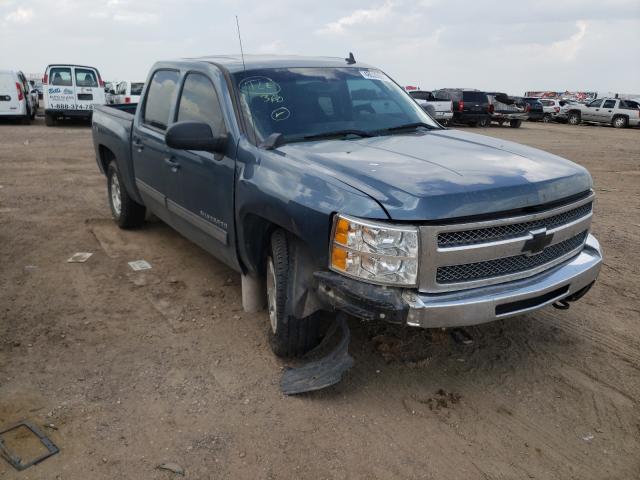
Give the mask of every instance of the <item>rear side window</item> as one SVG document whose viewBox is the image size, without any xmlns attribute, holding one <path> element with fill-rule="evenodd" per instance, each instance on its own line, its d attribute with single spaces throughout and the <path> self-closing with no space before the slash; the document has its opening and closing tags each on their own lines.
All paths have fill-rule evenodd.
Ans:
<svg viewBox="0 0 640 480">
<path fill-rule="evenodd" d="M 176 91 L 179 75 L 177 71 L 167 70 L 158 70 L 154 74 L 145 100 L 143 122 L 151 126 L 163 130 L 167 128 L 171 106 L 174 100 L 174 96 Z"/>
<path fill-rule="evenodd" d="M 177 121 L 193 121 L 204 122 L 210 125 L 215 135 L 225 132 L 224 122 L 221 108 L 215 88 L 211 82 L 205 75 L 194 73 L 187 75 L 180 99 Z"/>
<path fill-rule="evenodd" d="M 431 101 L 431 94 L 430 92 L 426 92 L 412 91 L 414 92 L 410 92 L 410 96 L 411 96 L 416 99 L 429 101 L 430 99 Z"/>
<path fill-rule="evenodd" d="M 72 86 L 71 68 L 52 68 L 50 71 L 50 84 L 58 86 Z"/>
<path fill-rule="evenodd" d="M 144 88 L 144 83 L 132 83 L 131 86 L 131 95 L 136 96 L 138 96 L 142 94 L 143 86 Z"/>
<path fill-rule="evenodd" d="M 441 101 L 456 100 L 457 96 L 446 91 L 437 91 L 433 92 L 434 99 L 437 101 Z"/>
<path fill-rule="evenodd" d="M 616 103 L 616 101 L 614 100 L 606 100 L 605 102 L 604 100 L 603 108 L 614 108 Z"/>
<path fill-rule="evenodd" d="M 601 106 L 602 102 L 602 100 L 597 100 L 587 105 L 589 107 L 594 108 L 598 108 Z"/>
<path fill-rule="evenodd" d="M 81 87 L 98 87 L 98 83 L 95 72 L 92 70 L 79 68 L 75 68 L 75 72 L 76 86 Z"/>
</svg>

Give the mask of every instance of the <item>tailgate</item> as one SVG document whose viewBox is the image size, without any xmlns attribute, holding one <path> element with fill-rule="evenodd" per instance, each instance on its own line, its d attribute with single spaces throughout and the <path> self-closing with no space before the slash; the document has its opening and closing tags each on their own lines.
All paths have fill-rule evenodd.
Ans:
<svg viewBox="0 0 640 480">
<path fill-rule="evenodd" d="M 5 114 L 19 114 L 19 109 L 18 94 L 14 79 L 12 75 L 0 74 L 0 113 Z"/>
</svg>

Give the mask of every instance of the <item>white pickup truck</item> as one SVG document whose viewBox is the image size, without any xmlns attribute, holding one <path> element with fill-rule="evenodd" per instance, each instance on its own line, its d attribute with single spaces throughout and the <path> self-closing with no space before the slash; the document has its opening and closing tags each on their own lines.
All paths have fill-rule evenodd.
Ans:
<svg viewBox="0 0 640 480">
<path fill-rule="evenodd" d="M 447 126 L 453 118 L 453 102 L 450 100 L 437 100 L 430 91 L 416 90 L 408 91 L 409 95 L 421 106 L 426 110 L 427 105 L 431 106 L 435 111 L 435 119 L 440 123 Z"/>
</svg>

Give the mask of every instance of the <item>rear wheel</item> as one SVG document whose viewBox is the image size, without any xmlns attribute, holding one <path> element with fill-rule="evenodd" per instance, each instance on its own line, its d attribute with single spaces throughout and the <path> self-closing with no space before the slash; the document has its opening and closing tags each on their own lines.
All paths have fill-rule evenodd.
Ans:
<svg viewBox="0 0 640 480">
<path fill-rule="evenodd" d="M 576 112 L 573 112 L 568 115 L 568 123 L 572 125 L 579 125 L 581 122 L 581 118 L 580 114 Z"/>
<path fill-rule="evenodd" d="M 511 120 L 510 123 L 510 127 L 513 128 L 518 128 L 521 126 L 522 122 L 522 120 Z"/>
<path fill-rule="evenodd" d="M 146 208 L 133 200 L 129 195 L 125 188 L 119 171 L 116 162 L 112 161 L 109 165 L 107 172 L 108 192 L 109 202 L 113 218 L 121 229 L 135 228 L 140 226 L 144 223 Z"/>
<path fill-rule="evenodd" d="M 290 315 L 289 275 L 292 259 L 290 253 L 290 242 L 285 231 L 279 229 L 272 233 L 269 254 L 267 260 L 266 281 L 269 321 L 269 339 L 272 350 L 277 355 L 283 357 L 293 357 L 302 355 L 317 345 L 321 321 L 318 313 L 304 318 L 296 318 Z"/>
<path fill-rule="evenodd" d="M 550 114 L 545 114 L 542 119 L 543 122 L 546 123 L 550 123 L 552 119 Z"/>
<path fill-rule="evenodd" d="M 626 128 L 628 124 L 628 120 L 627 117 L 621 116 L 616 116 L 612 121 L 612 123 L 613 127 L 618 128 Z"/>
<path fill-rule="evenodd" d="M 54 126 L 58 123 L 57 122 L 55 118 L 52 114 L 47 113 L 46 115 L 45 113 L 45 122 L 46 126 Z"/>
<path fill-rule="evenodd" d="M 484 128 L 488 127 L 490 125 L 491 121 L 488 117 L 482 117 L 478 122 L 478 126 Z"/>
</svg>

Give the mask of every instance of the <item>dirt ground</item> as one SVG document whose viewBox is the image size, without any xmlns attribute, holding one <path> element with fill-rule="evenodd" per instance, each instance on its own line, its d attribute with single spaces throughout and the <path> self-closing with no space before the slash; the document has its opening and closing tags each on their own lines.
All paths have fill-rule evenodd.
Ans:
<svg viewBox="0 0 640 480">
<path fill-rule="evenodd" d="M 594 225 L 607 257 L 598 283 L 588 296 L 567 311 L 547 308 L 533 314 L 468 329 L 473 345 L 457 344 L 447 333 L 352 324 L 354 366 L 341 384 L 324 391 L 297 397 L 283 397 L 278 386 L 284 362 L 273 356 L 266 341 L 267 314 L 246 314 L 241 310 L 239 276 L 158 221 L 136 231 L 119 231 L 109 216 L 105 182 L 94 161 L 90 129 L 85 126 L 46 128 L 41 119 L 31 126 L 0 124 L 0 427 L 26 417 L 41 426 L 62 451 L 20 474 L 0 459 L 0 479 L 161 479 L 184 478 L 155 467 L 168 461 L 182 466 L 186 479 L 392 479 L 639 479 L 640 469 L 640 130 L 526 123 L 520 130 L 496 127 L 473 131 L 542 148 L 587 166 L 594 178 L 598 197 Z M 126 262 L 145 259 L 153 269 L 134 273 Z M 66 263 L 74 252 L 93 252 L 87 263 Z"/>
</svg>

